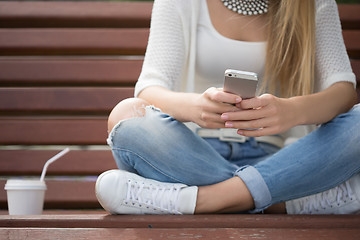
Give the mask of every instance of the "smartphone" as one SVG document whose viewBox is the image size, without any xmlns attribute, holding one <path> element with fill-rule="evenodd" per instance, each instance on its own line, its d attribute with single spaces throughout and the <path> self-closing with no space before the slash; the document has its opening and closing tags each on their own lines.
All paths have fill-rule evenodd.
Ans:
<svg viewBox="0 0 360 240">
<path fill-rule="evenodd" d="M 227 69 L 224 74 L 224 91 L 238 95 L 243 99 L 247 99 L 255 97 L 258 83 L 258 77 L 256 73 L 236 70 L 231 69 Z"/>
</svg>

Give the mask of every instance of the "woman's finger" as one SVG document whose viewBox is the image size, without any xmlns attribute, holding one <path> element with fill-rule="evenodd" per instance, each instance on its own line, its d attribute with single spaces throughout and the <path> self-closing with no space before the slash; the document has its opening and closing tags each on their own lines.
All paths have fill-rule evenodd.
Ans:
<svg viewBox="0 0 360 240">
<path fill-rule="evenodd" d="M 268 127 L 266 128 L 261 128 L 254 130 L 248 130 L 240 129 L 236 132 L 240 135 L 248 137 L 258 137 L 263 136 L 276 134 L 276 129 L 273 127 Z"/>
<path fill-rule="evenodd" d="M 202 112 L 200 118 L 201 122 L 200 125 L 201 127 L 214 129 L 219 128 L 224 128 L 225 126 L 225 122 L 221 119 L 220 114 L 211 113 L 207 112 Z"/>
<path fill-rule="evenodd" d="M 222 103 L 234 104 L 239 103 L 242 101 L 241 97 L 235 94 L 230 93 L 222 91 L 222 89 L 214 88 L 210 88 L 205 92 L 212 101 L 214 101 Z"/>
<path fill-rule="evenodd" d="M 274 115 L 274 111 L 272 107 L 270 107 L 266 106 L 266 107 L 256 109 L 242 110 L 230 112 L 226 112 L 221 115 L 221 119 L 225 121 L 246 121 L 264 118 L 267 117 Z"/>
<path fill-rule="evenodd" d="M 263 94 L 263 95 L 249 99 L 248 99 L 241 101 L 240 105 L 242 109 L 255 109 L 260 108 L 266 106 L 275 98 L 273 95 L 269 94 Z"/>
<path fill-rule="evenodd" d="M 276 118 L 275 117 L 271 117 L 269 118 L 264 118 L 248 121 L 229 121 L 225 122 L 225 126 L 228 127 L 239 129 L 242 129 L 251 130 L 269 127 L 276 126 L 277 124 Z"/>
</svg>

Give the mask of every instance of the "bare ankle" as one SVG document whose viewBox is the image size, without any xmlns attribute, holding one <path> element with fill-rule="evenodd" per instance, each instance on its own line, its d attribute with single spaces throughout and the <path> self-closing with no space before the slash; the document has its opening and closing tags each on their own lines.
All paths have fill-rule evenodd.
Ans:
<svg viewBox="0 0 360 240">
<path fill-rule="evenodd" d="M 199 187 L 198 194 L 197 202 L 195 212 L 197 214 L 204 213 L 208 213 L 237 212 L 249 210 L 254 208 L 254 203 L 251 195 L 243 181 L 239 177 L 235 177 L 213 185 Z"/>
</svg>

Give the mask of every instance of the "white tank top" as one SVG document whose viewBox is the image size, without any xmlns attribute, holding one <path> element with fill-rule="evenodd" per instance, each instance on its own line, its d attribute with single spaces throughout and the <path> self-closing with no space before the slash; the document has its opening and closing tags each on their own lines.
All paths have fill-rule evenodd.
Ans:
<svg viewBox="0 0 360 240">
<path fill-rule="evenodd" d="M 229 68 L 238 70 L 254 72 L 258 74 L 260 81 L 261 81 L 264 72 L 266 49 L 266 42 L 249 42 L 236 40 L 228 38 L 220 34 L 214 27 L 211 22 L 206 1 L 204 0 L 201 3 L 197 32 L 196 72 L 195 87 L 195 92 L 200 93 L 204 92 L 208 87 L 223 87 L 224 71 Z"/>
</svg>

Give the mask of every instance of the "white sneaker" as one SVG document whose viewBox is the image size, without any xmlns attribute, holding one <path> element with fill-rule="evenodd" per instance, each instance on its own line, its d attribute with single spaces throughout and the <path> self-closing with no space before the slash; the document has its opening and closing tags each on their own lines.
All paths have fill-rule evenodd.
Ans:
<svg viewBox="0 0 360 240">
<path fill-rule="evenodd" d="M 194 214 L 198 188 L 196 187 L 189 187 L 183 184 L 173 183 L 165 183 L 145 178 L 135 174 L 121 170 L 110 170 L 101 174 L 97 180 L 95 189 L 97 198 L 103 208 L 113 214 Z"/>
<path fill-rule="evenodd" d="M 356 174 L 351 178 L 347 181 L 330 190 L 309 196 L 289 201 L 286 202 L 286 209 L 288 214 L 360 214 L 360 174 Z"/>
</svg>

